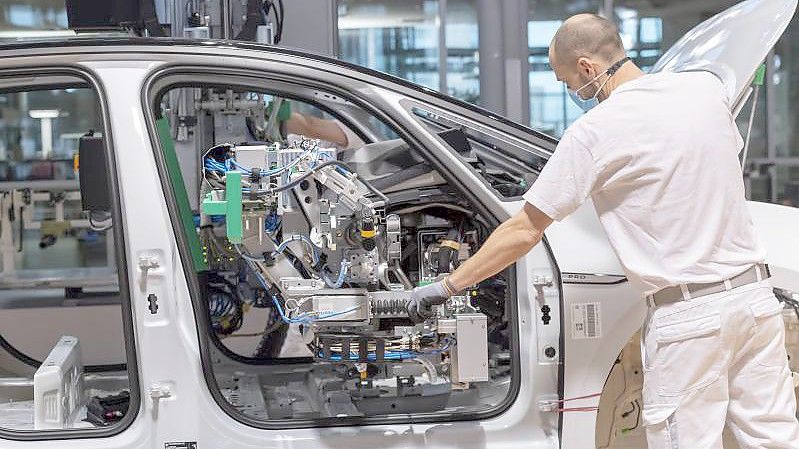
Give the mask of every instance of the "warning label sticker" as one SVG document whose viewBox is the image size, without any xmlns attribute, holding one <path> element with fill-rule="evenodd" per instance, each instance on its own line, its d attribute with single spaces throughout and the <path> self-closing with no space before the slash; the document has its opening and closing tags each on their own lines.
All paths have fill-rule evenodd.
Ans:
<svg viewBox="0 0 799 449">
<path fill-rule="evenodd" d="M 571 315 L 572 331 L 572 339 L 588 339 L 601 338 L 600 303 L 580 303 L 572 305 Z"/>
<path fill-rule="evenodd" d="M 197 442 L 165 442 L 165 449 L 197 449 Z"/>
</svg>

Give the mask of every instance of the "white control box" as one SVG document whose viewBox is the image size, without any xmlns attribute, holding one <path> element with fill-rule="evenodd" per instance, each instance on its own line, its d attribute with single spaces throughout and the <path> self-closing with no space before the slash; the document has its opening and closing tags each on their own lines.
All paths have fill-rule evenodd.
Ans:
<svg viewBox="0 0 799 449">
<path fill-rule="evenodd" d="M 80 407 L 84 405 L 83 370 L 79 342 L 76 337 L 68 336 L 62 336 L 48 356 L 34 374 L 34 426 L 35 430 L 48 429 L 62 429 L 70 427 L 75 420 Z"/>
<path fill-rule="evenodd" d="M 456 341 L 455 348 L 451 351 L 452 361 L 452 382 L 457 383 L 489 381 L 488 368 L 487 319 L 485 314 L 477 313 L 455 314 Z"/>
</svg>

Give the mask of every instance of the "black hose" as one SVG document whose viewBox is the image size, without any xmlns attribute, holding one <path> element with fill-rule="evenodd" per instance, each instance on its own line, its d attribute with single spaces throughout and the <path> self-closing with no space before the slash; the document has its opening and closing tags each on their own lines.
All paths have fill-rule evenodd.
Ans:
<svg viewBox="0 0 799 449">
<path fill-rule="evenodd" d="M 24 211 L 25 207 L 21 205 L 19 215 L 19 234 L 20 238 L 19 240 L 17 252 L 23 252 L 24 230 Z"/>
<path fill-rule="evenodd" d="M 275 45 L 279 44 L 282 39 L 283 29 L 285 14 L 284 6 L 282 0 L 278 0 L 278 4 L 276 5 L 274 0 L 265 0 L 261 7 L 263 20 L 266 25 L 271 10 L 274 13 L 275 18 L 274 22 L 275 26 L 273 34 L 273 44 Z"/>
<path fill-rule="evenodd" d="M 262 9 L 262 16 L 264 24 L 268 23 L 268 17 L 270 13 L 270 10 L 274 8 L 273 7 L 272 0 L 264 0 L 264 1 L 261 7 Z"/>
<path fill-rule="evenodd" d="M 349 170 L 348 166 L 342 162 L 334 160 L 330 160 L 332 161 L 327 161 L 314 167 L 300 177 L 293 181 L 288 183 L 281 186 L 276 187 L 272 192 L 281 192 L 287 190 L 292 189 L 310 177 L 316 172 L 326 167 L 335 165 L 340 166 L 344 168 Z"/>
<path fill-rule="evenodd" d="M 39 361 L 25 354 L 20 351 L 9 342 L 0 334 L 0 347 L 6 351 L 15 358 L 25 364 L 38 369 L 41 364 Z"/>
<path fill-rule="evenodd" d="M 40 367 L 42 363 L 17 349 L 0 334 L 0 347 L 21 362 L 36 369 Z M 123 363 L 121 364 L 89 365 L 84 367 L 84 371 L 87 373 L 93 373 L 119 371 L 127 371 L 127 365 Z"/>
<path fill-rule="evenodd" d="M 279 19 L 277 25 L 277 30 L 275 36 L 274 43 L 277 44 L 282 40 L 283 30 L 285 15 L 285 10 L 283 0 L 278 0 L 278 4 L 280 9 Z M 276 11 L 276 17 L 277 15 L 277 9 Z"/>
</svg>

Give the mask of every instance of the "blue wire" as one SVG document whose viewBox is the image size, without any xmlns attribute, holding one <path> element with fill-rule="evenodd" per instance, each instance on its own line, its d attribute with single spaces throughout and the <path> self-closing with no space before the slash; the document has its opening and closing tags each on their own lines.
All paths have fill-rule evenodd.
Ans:
<svg viewBox="0 0 799 449">
<path fill-rule="evenodd" d="M 302 316 L 299 318 L 290 318 L 286 316 L 282 307 L 276 295 L 272 295 L 272 300 L 282 321 L 288 324 L 296 323 L 303 324 L 309 324 L 316 320 L 306 316 Z M 251 270 L 264 290 L 269 291 L 268 287 L 265 280 L 257 270 L 253 269 L 250 258 L 246 259 Z M 324 315 L 317 319 L 333 317 L 348 313 L 358 308 L 359 307 L 355 307 L 351 310 L 347 309 L 347 310 L 337 312 Z"/>
<path fill-rule="evenodd" d="M 297 323 L 306 323 L 306 321 L 293 319 L 286 316 L 280 303 L 276 296 L 272 295 L 273 304 L 274 304 L 277 310 L 282 321 L 288 324 Z M 256 277 L 260 277 L 260 275 L 256 274 Z"/>
<path fill-rule="evenodd" d="M 290 318 L 286 316 L 280 303 L 276 296 L 271 294 L 273 303 L 275 306 L 282 321 L 288 324 L 296 323 L 300 323 L 307 324 L 307 321 L 302 320 L 298 321 Z M 252 267 L 252 261 L 245 259 L 248 263 L 248 265 L 261 286 L 264 290 L 268 292 L 270 290 L 266 283 L 265 279 L 261 275 L 257 270 Z"/>
<path fill-rule="evenodd" d="M 233 166 L 239 170 L 247 174 L 250 174 L 251 172 L 252 171 L 242 166 L 236 161 L 231 159 L 231 162 L 232 166 Z"/>
<path fill-rule="evenodd" d="M 260 176 L 271 176 L 289 170 L 298 164 L 303 159 L 307 157 L 316 151 L 315 149 L 311 149 L 306 151 L 286 165 L 272 170 L 262 171 Z M 238 162 L 233 159 L 227 159 L 226 162 L 229 161 L 233 166 L 247 174 L 251 174 L 251 171 L 245 167 L 241 166 Z"/>
<path fill-rule="evenodd" d="M 315 321 L 342 315 L 349 313 L 361 307 L 362 306 L 356 306 L 337 312 L 331 312 L 315 316 L 308 313 L 302 314 L 296 318 L 289 318 L 285 313 L 276 295 L 272 295 L 273 302 L 282 320 L 289 324 L 295 323 L 302 324 L 309 324 Z M 256 272 L 256 277 L 260 277 L 259 276 Z"/>
<path fill-rule="evenodd" d="M 205 161 L 205 165 L 221 169 L 225 170 L 226 166 L 224 163 L 217 161 L 213 159 L 206 159 Z"/>
<path fill-rule="evenodd" d="M 272 233 L 276 231 L 280 227 L 281 221 L 280 216 L 273 212 L 269 215 L 267 217 L 265 221 L 265 229 L 268 233 Z"/>
<path fill-rule="evenodd" d="M 276 295 L 271 295 L 274 304 L 282 321 L 288 324 L 309 324 L 316 320 L 334 317 L 348 313 L 360 307 L 356 306 L 345 310 L 328 314 L 322 315 L 318 318 L 313 319 L 304 314 L 297 318 L 290 318 L 286 316 L 282 307 Z M 447 350 L 450 345 L 449 341 L 445 346 L 440 349 L 424 352 L 398 351 L 387 351 L 384 355 L 384 359 L 389 360 L 395 360 L 412 359 L 420 355 L 431 354 L 437 354 Z M 248 265 L 258 281 L 265 290 L 270 291 L 265 280 L 258 271 L 253 268 L 250 260 L 247 260 Z M 343 356 L 337 355 L 331 355 L 327 360 L 336 361 L 341 361 Z M 359 356 L 355 353 L 351 353 L 349 361 L 355 361 L 359 360 Z M 376 354 L 367 354 L 367 361 L 376 361 Z M 319 357 L 323 356 L 320 352 Z M 351 357 L 355 354 L 355 358 Z"/>
<path fill-rule="evenodd" d="M 281 224 L 281 219 L 277 214 L 273 214 L 268 216 L 265 224 L 265 229 L 268 233 L 272 233 L 278 230 Z"/>
<path fill-rule="evenodd" d="M 281 254 L 286 250 L 288 243 L 298 240 L 302 241 L 312 249 L 313 260 L 315 264 L 319 262 L 320 257 L 317 249 L 315 245 L 304 235 L 294 234 L 289 237 L 289 239 L 284 241 L 276 248 L 275 253 Z"/>
<path fill-rule="evenodd" d="M 234 158 L 228 158 L 222 163 L 207 156 L 204 162 L 204 168 L 209 171 L 222 172 L 230 171 L 234 167 L 240 171 L 247 175 L 251 175 L 251 170 L 241 166 Z M 315 166 L 320 154 L 318 146 L 306 151 L 286 165 L 275 169 L 260 172 L 260 176 L 267 177 L 282 173 L 285 174 L 297 165 L 304 159 L 313 154 L 315 156 L 312 162 L 312 167 Z M 243 192 L 249 193 L 252 189 L 242 188 Z M 256 190 L 260 193 L 267 193 L 269 190 Z M 345 171 L 341 173 L 347 174 Z"/>
<path fill-rule="evenodd" d="M 329 288 L 340 288 L 343 284 L 346 278 L 348 268 L 350 264 L 346 260 L 342 260 L 340 266 L 339 273 L 337 277 L 337 281 L 334 283 L 332 282 L 326 272 L 322 271 L 322 276 L 325 283 Z"/>
<path fill-rule="evenodd" d="M 313 321 L 339 316 L 346 314 L 358 309 L 363 306 L 354 306 L 347 309 L 341 311 L 335 312 L 325 312 L 317 314 L 310 312 L 306 312 L 302 314 L 298 315 L 298 317 L 293 319 L 309 319 Z"/>
<path fill-rule="evenodd" d="M 412 359 L 421 355 L 438 354 L 445 351 L 450 347 L 448 342 L 445 346 L 440 349 L 422 352 L 408 351 L 386 351 L 384 355 L 384 359 L 389 360 L 395 360 Z M 352 351 L 348 361 L 358 361 L 360 358 L 358 354 Z M 342 361 L 342 355 L 330 355 L 327 360 L 336 361 Z M 369 353 L 367 356 L 367 361 L 375 361 L 377 357 L 375 353 Z M 318 356 L 321 357 L 321 352 Z"/>
<path fill-rule="evenodd" d="M 407 351 L 386 351 L 384 354 L 384 360 L 400 360 L 416 358 L 419 354 Z M 344 360 L 342 355 L 330 355 L 327 359 L 331 361 L 340 361 Z M 346 359 L 348 361 L 359 361 L 360 357 L 357 353 L 351 352 L 350 358 Z M 366 359 L 368 361 L 376 361 L 377 357 L 375 353 L 368 353 Z M 320 352 L 319 356 L 321 359 L 322 355 Z"/>
<path fill-rule="evenodd" d="M 225 171 L 224 167 L 212 164 L 206 163 L 205 165 L 205 169 L 210 171 L 219 172 L 223 172 Z"/>
</svg>

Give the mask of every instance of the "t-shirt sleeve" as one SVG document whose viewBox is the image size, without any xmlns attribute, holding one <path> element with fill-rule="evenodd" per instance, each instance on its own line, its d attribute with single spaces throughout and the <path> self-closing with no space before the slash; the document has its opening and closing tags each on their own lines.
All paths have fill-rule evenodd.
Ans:
<svg viewBox="0 0 799 449">
<path fill-rule="evenodd" d="M 744 140 L 740 130 L 735 120 L 732 109 L 733 109 L 733 104 L 730 100 L 724 87 L 724 83 L 715 75 L 706 72 L 707 77 L 711 80 L 712 85 L 711 87 L 716 89 L 718 94 L 730 112 L 730 121 L 733 129 L 732 130 L 735 140 L 736 149 L 739 155 L 743 149 L 744 145 Z"/>
<path fill-rule="evenodd" d="M 568 132 L 562 138 L 555 151 L 532 186 L 523 196 L 525 200 L 554 220 L 559 221 L 575 211 L 588 197 L 593 191 L 598 178 L 595 160 L 589 150 Z"/>
</svg>

